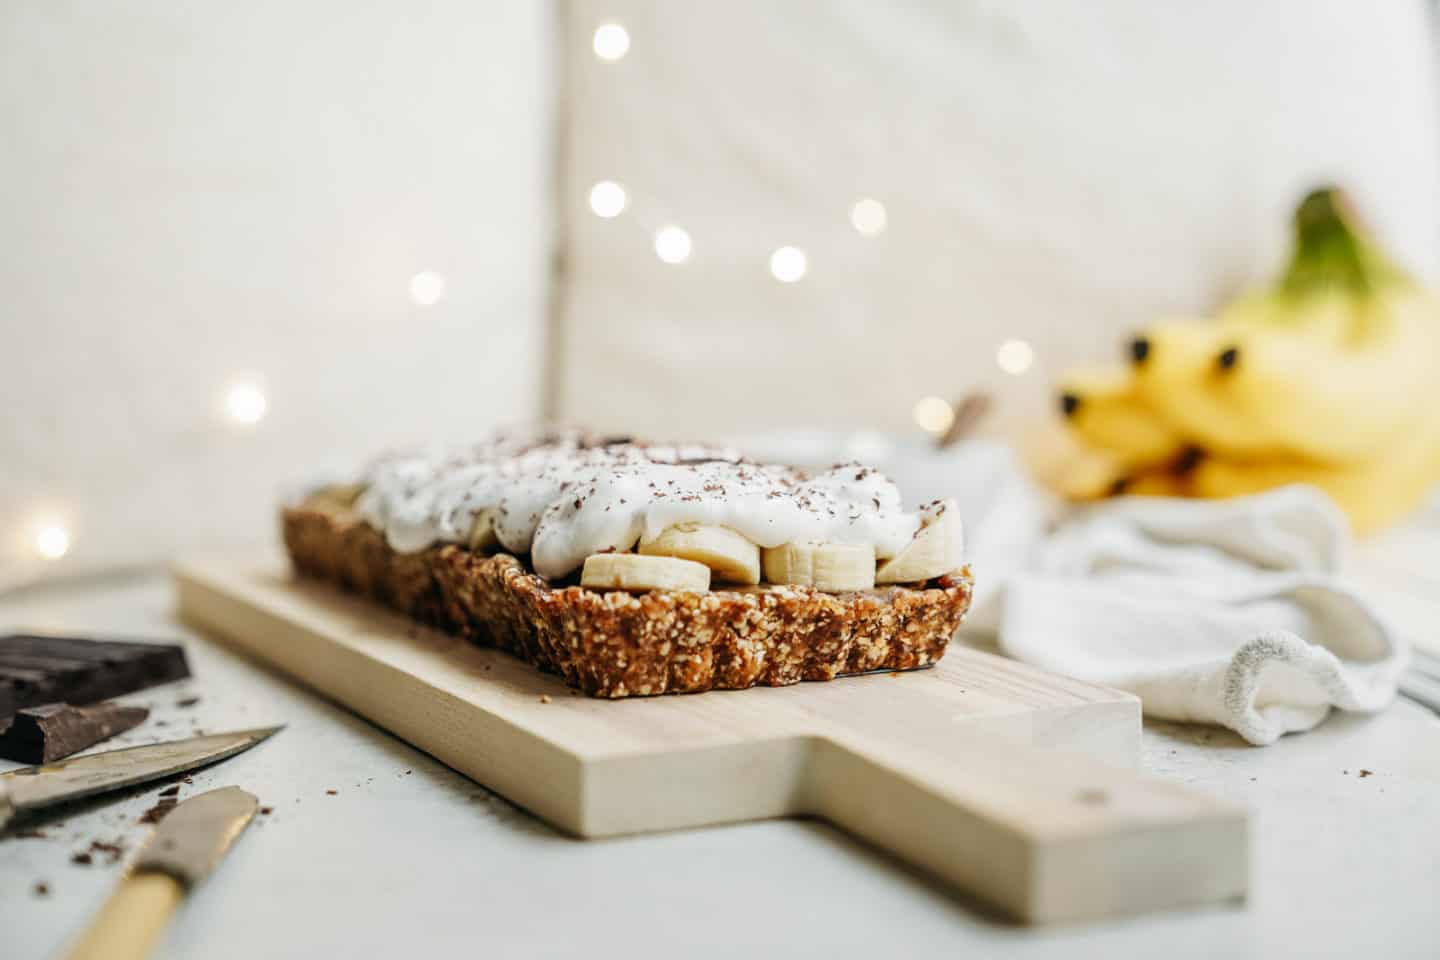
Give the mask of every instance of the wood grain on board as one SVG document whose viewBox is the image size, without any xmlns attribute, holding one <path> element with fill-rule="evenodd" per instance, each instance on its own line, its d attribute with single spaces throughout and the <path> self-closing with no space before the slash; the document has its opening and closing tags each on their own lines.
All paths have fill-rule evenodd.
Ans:
<svg viewBox="0 0 1440 960">
<path fill-rule="evenodd" d="M 1136 772 L 1141 712 L 1135 697 L 957 646 L 933 669 L 771 688 L 613 701 L 574 696 L 562 682 L 508 656 L 431 630 L 329 586 L 294 580 L 281 559 L 188 561 L 176 571 L 180 615 L 364 716 L 569 833 L 590 838 L 789 816 L 819 816 L 1027 923 L 1067 922 L 1243 896 L 1248 873 L 1245 811 L 1236 806 Z"/>
</svg>

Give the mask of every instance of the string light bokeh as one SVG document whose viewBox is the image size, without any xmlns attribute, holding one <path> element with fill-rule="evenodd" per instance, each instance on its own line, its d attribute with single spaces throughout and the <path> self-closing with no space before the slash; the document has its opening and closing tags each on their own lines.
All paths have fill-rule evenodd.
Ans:
<svg viewBox="0 0 1440 960">
<path fill-rule="evenodd" d="M 953 424 L 955 415 L 951 404 L 942 398 L 934 395 L 921 398 L 915 405 L 912 412 L 914 421 L 922 429 L 936 435 L 944 434 Z"/>
<path fill-rule="evenodd" d="M 671 225 L 662 228 L 656 232 L 654 239 L 654 248 L 659 259 L 668 264 L 680 264 L 689 259 L 692 250 L 691 235 L 681 227 Z"/>
<path fill-rule="evenodd" d="M 854 228 L 864 236 L 877 236 L 886 229 L 888 218 L 885 206 L 875 198 L 865 197 L 856 201 L 850 210 L 850 219 Z"/>
<path fill-rule="evenodd" d="M 889 230 L 889 212 L 885 204 L 874 196 L 860 196 L 849 203 L 848 218 L 851 227 L 862 237 L 875 238 Z M 690 231 L 668 223 L 653 230 L 652 241 L 656 256 L 663 264 L 678 265 L 690 260 L 695 250 Z M 631 199 L 624 187 L 612 179 L 594 182 L 588 193 L 588 205 L 594 216 L 613 221 L 632 209 Z M 783 244 L 771 252 L 767 262 L 770 275 L 781 284 L 795 284 L 810 272 L 810 257 L 801 247 Z M 604 22 L 596 26 L 592 36 L 592 48 L 597 59 L 605 63 L 612 63 L 626 56 L 631 48 L 631 37 L 623 26 L 614 22 Z M 914 422 L 922 429 L 933 434 L 944 434 L 954 421 L 955 413 L 950 403 L 938 396 L 925 396 L 916 401 L 911 411 Z M 1035 361 L 1034 349 L 1026 340 L 1011 338 L 996 346 L 995 362 L 1000 371 L 1010 376 L 1020 377 L 1031 369 Z"/>
<path fill-rule="evenodd" d="M 807 257 L 803 250 L 792 246 L 784 246 L 774 251 L 770 259 L 770 269 L 773 276 L 778 280 L 784 283 L 792 283 L 802 279 L 807 270 Z"/>
<path fill-rule="evenodd" d="M 1023 340 L 1015 339 L 1008 339 L 999 345 L 996 354 L 996 362 L 1000 369 L 1006 373 L 1015 376 L 1021 375 L 1030 369 L 1034 361 L 1034 351 L 1030 344 Z"/>
<path fill-rule="evenodd" d="M 617 61 L 624 57 L 630 48 L 630 38 L 627 30 L 619 24 L 611 22 L 600 25 L 594 32 L 592 45 L 595 54 L 601 61 L 612 62 Z"/>
<path fill-rule="evenodd" d="M 412 301 L 416 304 L 422 306 L 430 306 L 438 302 L 444 295 L 446 287 L 446 281 L 443 275 L 431 270 L 426 270 L 417 273 L 410 279 L 409 290 Z"/>
<path fill-rule="evenodd" d="M 70 550 L 71 538 L 67 529 L 59 522 L 51 520 L 42 522 L 36 527 L 33 543 L 36 554 L 45 560 L 59 560 Z"/>
<path fill-rule="evenodd" d="M 592 188 L 589 195 L 589 201 L 592 212 L 601 218 L 608 219 L 616 217 L 624 211 L 627 201 L 627 195 L 622 186 L 612 181 L 598 181 Z"/>
<path fill-rule="evenodd" d="M 263 388 L 259 382 L 251 379 L 237 379 L 225 390 L 224 407 L 227 417 L 237 426 L 248 427 L 256 425 L 265 417 L 268 409 L 268 401 Z"/>
</svg>

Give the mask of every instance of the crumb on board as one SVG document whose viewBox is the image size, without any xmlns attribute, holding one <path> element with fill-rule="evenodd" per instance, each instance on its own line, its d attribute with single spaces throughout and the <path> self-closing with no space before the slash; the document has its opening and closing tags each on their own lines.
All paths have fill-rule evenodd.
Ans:
<svg viewBox="0 0 1440 960">
<path fill-rule="evenodd" d="M 178 784 L 169 787 L 159 792 L 159 796 L 164 797 L 173 797 L 177 796 L 180 788 Z"/>
<path fill-rule="evenodd" d="M 538 697 L 538 701 L 543 704 L 547 704 L 552 702 L 551 697 L 546 694 L 542 694 Z"/>
<path fill-rule="evenodd" d="M 1373 771 L 1363 768 L 1359 770 L 1359 777 L 1363 779 L 1372 775 L 1373 775 Z"/>
<path fill-rule="evenodd" d="M 201 698 L 198 696 L 187 696 L 176 701 L 175 706 L 179 708 L 187 708 L 192 707 L 199 703 Z"/>
<path fill-rule="evenodd" d="M 37 881 L 32 888 L 35 896 L 40 897 L 47 897 L 50 893 L 50 887 L 45 881 Z"/>
<path fill-rule="evenodd" d="M 259 813 L 262 815 L 267 816 L 273 813 L 274 807 L 267 805 L 259 807 Z"/>
<path fill-rule="evenodd" d="M 334 796 L 338 795 L 338 790 L 332 788 L 325 791 L 327 796 Z"/>
<path fill-rule="evenodd" d="M 88 866 L 93 864 L 93 855 L 85 851 L 73 853 L 70 859 L 72 863 L 77 865 Z"/>
</svg>

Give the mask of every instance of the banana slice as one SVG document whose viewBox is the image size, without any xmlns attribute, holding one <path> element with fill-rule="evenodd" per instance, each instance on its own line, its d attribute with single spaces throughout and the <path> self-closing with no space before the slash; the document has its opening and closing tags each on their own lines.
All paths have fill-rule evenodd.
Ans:
<svg viewBox="0 0 1440 960">
<path fill-rule="evenodd" d="M 334 484 L 320 489 L 311 495 L 312 499 L 330 506 L 352 509 L 366 488 L 361 484 Z"/>
<path fill-rule="evenodd" d="M 477 512 L 472 523 L 468 539 L 468 545 L 472 551 L 483 553 L 491 553 L 497 551 L 500 547 L 496 526 L 497 510 L 493 508 L 484 508 Z"/>
<path fill-rule="evenodd" d="M 726 527 L 693 523 L 679 523 L 666 528 L 653 539 L 642 538 L 637 551 L 644 555 L 674 557 L 695 561 L 706 565 L 717 580 L 742 584 L 758 584 L 760 574 L 760 552 L 758 547 L 740 534 Z"/>
<path fill-rule="evenodd" d="M 581 586 L 597 589 L 617 589 L 638 592 L 653 590 L 683 590 L 706 591 L 710 583 L 710 569 L 702 563 L 675 557 L 612 553 L 592 555 L 585 560 L 581 577 Z"/>
<path fill-rule="evenodd" d="M 876 572 L 876 583 L 907 583 L 927 580 L 959 569 L 963 564 L 963 529 L 957 505 L 954 500 L 946 500 L 923 511 L 922 526 L 909 545 L 894 558 L 883 563 Z"/>
<path fill-rule="evenodd" d="M 763 562 L 766 580 L 773 583 L 810 586 L 822 591 L 834 593 L 870 589 L 875 585 L 875 555 L 873 546 L 829 543 L 789 543 L 778 547 L 764 549 Z"/>
</svg>

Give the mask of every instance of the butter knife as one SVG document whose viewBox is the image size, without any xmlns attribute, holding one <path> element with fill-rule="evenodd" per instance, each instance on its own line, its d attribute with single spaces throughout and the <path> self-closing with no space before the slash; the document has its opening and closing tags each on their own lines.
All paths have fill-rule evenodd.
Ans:
<svg viewBox="0 0 1440 960">
<path fill-rule="evenodd" d="M 71 960 L 125 960 L 147 957 L 187 893 L 211 873 L 256 813 L 258 801 L 252 794 L 233 786 L 207 792 L 181 802 L 162 820 L 138 855 L 125 879 L 69 953 Z"/>
</svg>

